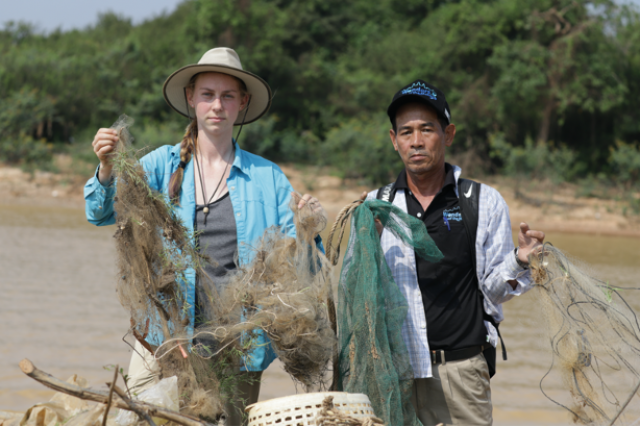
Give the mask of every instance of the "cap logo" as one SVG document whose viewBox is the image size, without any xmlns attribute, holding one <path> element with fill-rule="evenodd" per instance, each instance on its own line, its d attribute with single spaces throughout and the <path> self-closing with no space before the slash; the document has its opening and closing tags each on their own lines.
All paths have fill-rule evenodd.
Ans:
<svg viewBox="0 0 640 427">
<path fill-rule="evenodd" d="M 426 96 L 433 100 L 437 100 L 437 96 L 434 90 L 422 83 L 417 82 L 402 90 L 401 94 L 405 95 L 409 94 L 413 95 L 417 95 Z"/>
</svg>

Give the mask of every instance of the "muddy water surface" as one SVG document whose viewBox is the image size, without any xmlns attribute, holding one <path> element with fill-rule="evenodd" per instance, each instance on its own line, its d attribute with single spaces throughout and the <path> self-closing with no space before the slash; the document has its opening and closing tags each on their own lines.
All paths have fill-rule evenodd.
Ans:
<svg viewBox="0 0 640 427">
<path fill-rule="evenodd" d="M 33 404 L 48 400 L 53 393 L 22 374 L 18 366 L 19 361 L 25 357 L 31 359 L 35 365 L 57 377 L 65 379 L 76 373 L 86 377 L 92 386 L 99 387 L 113 376 L 107 369 L 110 364 L 127 367 L 131 352 L 121 338 L 128 329 L 128 316 L 117 300 L 115 289 L 114 227 L 95 227 L 85 222 L 83 210 L 77 209 L 0 204 L 0 410 L 24 411 Z M 509 354 L 508 362 L 498 361 L 498 372 L 492 381 L 495 424 L 571 424 L 568 414 L 545 398 L 539 388 L 539 382 L 549 367 L 551 359 L 541 329 L 541 320 L 532 294 L 527 294 L 504 305 L 506 318 L 501 328 Z M 566 252 L 588 263 L 596 274 L 618 286 L 640 287 L 640 240 L 620 237 L 607 237 L 548 233 L 548 240 Z M 296 388 L 277 362 L 265 373 L 260 400 L 293 394 Z M 640 398 L 636 397 L 627 416 L 627 422 L 631 423 L 640 417 Z M 623 295 L 640 313 L 640 292 L 629 291 Z M 552 379 L 546 384 L 550 392 L 562 392 L 561 380 Z"/>
</svg>

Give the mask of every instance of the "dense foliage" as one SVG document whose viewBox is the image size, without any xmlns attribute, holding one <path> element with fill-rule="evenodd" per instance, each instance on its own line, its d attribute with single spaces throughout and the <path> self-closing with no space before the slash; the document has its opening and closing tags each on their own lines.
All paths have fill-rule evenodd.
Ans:
<svg viewBox="0 0 640 427">
<path fill-rule="evenodd" d="M 344 176 L 387 182 L 401 167 L 388 140 L 388 121 L 384 112 L 394 92 L 417 77 L 433 83 L 446 93 L 458 131 L 453 152 L 471 151 L 488 170 L 527 171 L 518 165 L 527 164 L 542 176 L 550 168 L 563 180 L 599 173 L 617 173 L 631 185 L 638 183 L 640 127 L 640 14 L 635 10 L 607 0 L 383 0 L 376 2 L 360 0 L 192 0 L 183 2 L 174 12 L 134 26 L 128 19 L 111 14 L 100 15 L 97 25 L 81 30 L 43 34 L 22 23 L 7 25 L 0 35 L 0 159 L 15 161 L 25 151 L 40 152 L 39 139 L 58 145 L 76 140 L 86 145 L 97 128 L 110 125 L 122 112 L 135 118 L 138 143 L 149 145 L 178 142 L 186 122 L 165 104 L 161 89 L 166 76 L 182 65 L 196 62 L 205 50 L 219 45 L 236 48 L 246 68 L 267 79 L 276 95 L 268 118 L 246 127 L 240 144 L 275 161 L 294 161 L 336 166 Z"/>
</svg>

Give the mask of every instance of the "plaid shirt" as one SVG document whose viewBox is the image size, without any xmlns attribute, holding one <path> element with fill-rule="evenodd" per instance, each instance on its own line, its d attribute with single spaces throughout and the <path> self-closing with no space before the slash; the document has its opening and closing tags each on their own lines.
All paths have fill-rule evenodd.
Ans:
<svg viewBox="0 0 640 427">
<path fill-rule="evenodd" d="M 484 296 L 484 310 L 498 323 L 504 319 L 502 308 L 502 303 L 529 290 L 533 285 L 528 271 L 519 267 L 514 256 L 514 246 L 508 208 L 506 203 L 498 191 L 482 183 L 479 205 L 479 214 L 476 241 L 476 268 L 479 286 Z M 381 237 L 381 244 L 396 283 L 407 300 L 409 309 L 402 331 L 403 337 L 408 349 L 415 378 L 428 378 L 432 376 L 431 358 L 427 336 L 426 316 L 418 283 L 414 250 L 385 229 Z M 404 190 L 398 189 L 393 201 L 394 205 L 406 212 L 407 208 Z M 498 339 L 497 332 L 489 322 L 484 321 L 488 336 L 488 340 L 495 348 Z M 459 196 L 457 183 L 462 170 L 457 166 L 453 166 L 456 183 L 455 193 Z M 518 284 L 515 290 L 506 281 L 517 280 Z M 376 199 L 376 190 L 368 194 L 367 200 Z"/>
</svg>

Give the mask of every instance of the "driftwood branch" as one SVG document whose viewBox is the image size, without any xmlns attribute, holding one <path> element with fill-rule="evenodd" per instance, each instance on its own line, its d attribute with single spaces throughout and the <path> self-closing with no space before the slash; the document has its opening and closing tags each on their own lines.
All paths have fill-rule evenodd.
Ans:
<svg viewBox="0 0 640 427">
<path fill-rule="evenodd" d="M 102 426 L 106 426 L 108 415 L 112 402 L 113 393 L 116 382 L 118 377 L 118 373 L 119 365 L 116 365 L 115 370 L 113 381 L 110 386 L 109 392 L 103 419 Z"/>
<path fill-rule="evenodd" d="M 31 361 L 27 359 L 23 359 L 20 363 L 20 368 L 25 374 L 46 386 L 54 390 L 85 400 L 93 401 L 106 404 L 108 400 L 108 393 L 86 389 L 62 381 L 35 367 Z M 165 408 L 139 401 L 134 401 L 134 405 L 147 411 L 149 415 L 172 421 L 180 425 L 191 426 L 195 426 L 210 425 L 200 419 L 175 412 Z M 118 399 L 113 399 L 112 406 L 122 409 L 133 410 L 133 408 L 120 398 Z M 118 394 L 117 390 L 115 385 L 114 390 Z"/>
</svg>

